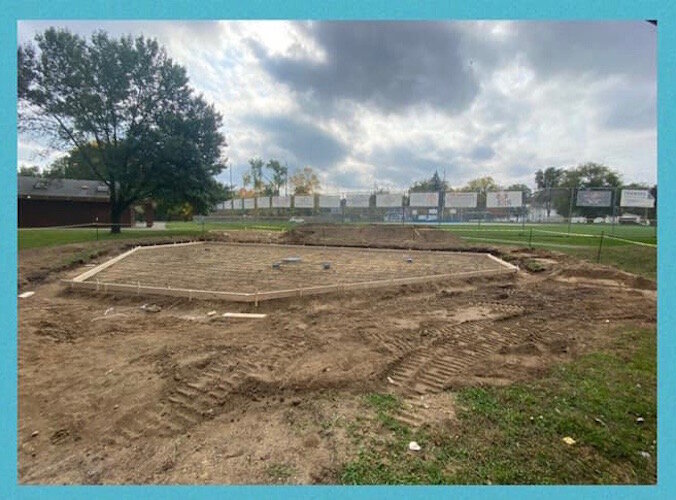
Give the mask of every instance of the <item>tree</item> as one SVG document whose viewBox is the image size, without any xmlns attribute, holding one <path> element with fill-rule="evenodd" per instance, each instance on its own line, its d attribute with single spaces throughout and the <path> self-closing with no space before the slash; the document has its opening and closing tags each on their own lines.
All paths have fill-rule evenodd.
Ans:
<svg viewBox="0 0 676 500">
<path fill-rule="evenodd" d="M 21 165 L 18 170 L 18 176 L 38 177 L 42 177 L 43 175 L 38 166 L 33 166 Z"/>
<path fill-rule="evenodd" d="M 536 187 L 540 190 L 534 197 L 534 200 L 544 204 L 548 219 L 550 216 L 554 196 L 561 198 L 564 192 L 562 190 L 556 191 L 553 195 L 552 189 L 559 186 L 565 169 L 553 167 L 549 167 L 544 170 L 540 169 L 536 171 L 535 176 Z"/>
<path fill-rule="evenodd" d="M 253 183 L 253 190 L 259 194 L 263 191 L 264 187 L 263 179 L 263 175 L 262 171 L 264 164 L 263 160 L 259 158 L 252 158 L 249 160 L 250 170 L 250 178 Z"/>
<path fill-rule="evenodd" d="M 281 165 L 279 161 L 274 159 L 270 159 L 266 164 L 266 168 L 272 172 L 270 184 L 272 195 L 279 195 L 281 187 L 287 182 L 288 173 L 288 169 L 285 165 Z"/>
<path fill-rule="evenodd" d="M 135 202 L 151 197 L 169 202 L 188 202 L 194 207 L 205 207 L 211 198 L 214 178 L 224 167 L 220 159 L 225 140 L 219 131 L 222 116 L 189 86 L 185 69 L 173 62 L 155 40 L 129 36 L 114 40 L 101 30 L 87 40 L 66 30 L 49 29 L 35 37 L 37 48 L 30 43 L 18 47 L 18 66 L 19 125 L 21 130 L 52 139 L 56 146 L 66 146 L 77 151 L 78 158 L 94 177 L 107 185 L 110 193 L 111 232 L 119 232 L 122 213 Z"/>
<path fill-rule="evenodd" d="M 576 190 L 582 189 L 599 188 L 606 188 L 615 190 L 622 185 L 621 177 L 619 173 L 604 165 L 591 162 L 589 162 L 573 168 L 565 170 L 560 179 L 560 186 L 568 188 L 567 196 L 563 197 L 555 197 L 552 203 L 559 214 L 565 217 L 567 217 L 577 214 L 585 216 L 589 218 L 607 215 L 609 207 L 576 207 Z M 619 204 L 619 196 L 614 196 L 613 203 L 615 205 Z M 572 213 L 570 212 L 571 202 L 571 196 L 573 196 Z"/>
<path fill-rule="evenodd" d="M 562 176 L 564 172 L 564 169 L 552 167 L 549 167 L 544 170 L 540 169 L 536 171 L 535 175 L 535 179 L 536 185 L 538 189 L 543 189 L 557 187 L 559 184 Z"/>
<path fill-rule="evenodd" d="M 82 151 L 78 148 L 71 150 L 68 154 L 57 159 L 46 169 L 45 176 L 51 178 L 61 178 L 78 179 L 97 180 L 95 175 L 85 159 Z M 100 164 L 100 157 L 93 151 L 87 151 L 88 155 L 92 162 L 97 163 L 100 170 L 104 167 Z M 92 150 L 97 146 L 91 144 L 84 147 L 85 150 Z"/>
<path fill-rule="evenodd" d="M 499 190 L 500 186 L 497 184 L 493 178 L 489 176 L 486 176 L 470 180 L 467 184 L 463 189 L 463 191 L 475 191 L 480 193 L 484 198 L 488 191 L 492 191 Z"/>
<path fill-rule="evenodd" d="M 420 181 L 416 181 L 409 189 L 410 192 L 439 192 L 448 190 L 448 184 L 442 180 L 437 171 L 435 171 L 433 175 L 428 179 Z"/>
<path fill-rule="evenodd" d="M 293 190 L 294 195 L 310 195 L 320 190 L 320 183 L 318 178 L 311 167 L 308 166 L 292 175 L 289 180 Z"/>
</svg>

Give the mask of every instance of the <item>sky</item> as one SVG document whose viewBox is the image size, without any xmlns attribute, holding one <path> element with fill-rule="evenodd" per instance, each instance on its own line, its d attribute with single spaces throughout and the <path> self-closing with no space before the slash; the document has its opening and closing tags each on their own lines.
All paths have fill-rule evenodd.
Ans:
<svg viewBox="0 0 676 500">
<path fill-rule="evenodd" d="M 620 172 L 625 182 L 656 183 L 657 170 L 657 28 L 645 21 L 599 22 L 493 21 L 431 22 L 217 21 L 23 21 L 19 23 L 19 43 L 26 43 L 50 26 L 62 27 L 86 37 L 100 28 L 115 36 L 140 35 L 158 39 L 173 59 L 186 68 L 192 87 L 214 105 L 223 116 L 223 130 L 228 146 L 223 152 L 232 168 L 232 183 L 240 186 L 250 158 L 277 159 L 288 165 L 290 173 L 309 165 L 319 174 L 323 192 L 367 191 L 375 188 L 404 189 L 438 171 L 455 188 L 474 178 L 489 175 L 504 187 L 518 182 L 534 187 L 534 171 L 548 167 L 572 167 L 588 161 L 602 163 Z M 19 134 L 18 164 L 45 166 L 65 152 L 51 149 L 47 141 Z M 230 174 L 226 169 L 218 179 L 228 184 Z"/>
</svg>

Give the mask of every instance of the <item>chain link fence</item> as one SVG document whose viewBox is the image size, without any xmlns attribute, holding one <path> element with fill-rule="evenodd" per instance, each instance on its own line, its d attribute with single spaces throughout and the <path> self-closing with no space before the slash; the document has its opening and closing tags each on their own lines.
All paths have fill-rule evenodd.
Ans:
<svg viewBox="0 0 676 500">
<path fill-rule="evenodd" d="M 248 219 L 264 221 L 287 221 L 293 219 L 316 222 L 335 223 L 433 223 L 442 224 L 465 223 L 485 223 L 602 224 L 626 224 L 655 225 L 656 212 L 653 199 L 647 190 L 624 190 L 620 188 L 565 188 L 557 187 L 528 192 L 517 191 L 469 192 L 359 192 L 288 196 L 237 198 L 219 204 L 208 220 L 235 220 Z M 645 199 L 637 198 L 638 194 L 647 194 Z M 634 193 L 631 198 L 626 192 Z"/>
</svg>

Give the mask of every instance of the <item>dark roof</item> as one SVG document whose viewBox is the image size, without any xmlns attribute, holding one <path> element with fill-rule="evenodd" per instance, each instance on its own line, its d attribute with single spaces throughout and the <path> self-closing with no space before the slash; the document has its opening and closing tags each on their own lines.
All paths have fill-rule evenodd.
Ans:
<svg viewBox="0 0 676 500">
<path fill-rule="evenodd" d="M 18 176 L 18 197 L 45 198 L 72 199 L 89 199 L 97 201 L 109 201 L 109 191 L 107 186 L 100 181 L 72 179 L 50 179 L 26 176 Z"/>
</svg>

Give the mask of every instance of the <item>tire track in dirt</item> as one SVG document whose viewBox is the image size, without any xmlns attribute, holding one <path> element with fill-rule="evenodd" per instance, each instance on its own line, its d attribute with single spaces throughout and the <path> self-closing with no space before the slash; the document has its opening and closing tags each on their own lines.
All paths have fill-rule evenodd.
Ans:
<svg viewBox="0 0 676 500">
<path fill-rule="evenodd" d="M 503 321 L 523 315 L 525 311 L 523 307 L 491 302 L 476 302 L 472 306 L 490 307 L 492 318 L 447 325 L 440 328 L 431 329 L 431 342 L 403 355 L 389 368 L 388 379 L 393 391 L 409 399 L 443 391 L 451 379 L 469 371 L 471 367 L 487 357 L 497 353 L 506 346 L 519 343 L 532 335 L 532 328 L 516 325 L 509 325 Z M 404 405 L 395 418 L 406 425 L 419 426 L 425 420 L 416 411 L 406 408 L 412 405 Z"/>
<path fill-rule="evenodd" d="M 260 368 L 245 362 L 224 359 L 219 356 L 213 356 L 206 364 L 202 362 L 194 366 L 185 367 L 177 372 L 167 383 L 167 387 L 157 404 L 143 411 L 136 412 L 132 418 L 121 419 L 118 432 L 128 440 L 150 435 L 165 437 L 181 434 L 209 419 L 230 411 L 234 405 L 229 404 L 238 387 L 251 373 L 260 372 Z"/>
</svg>

